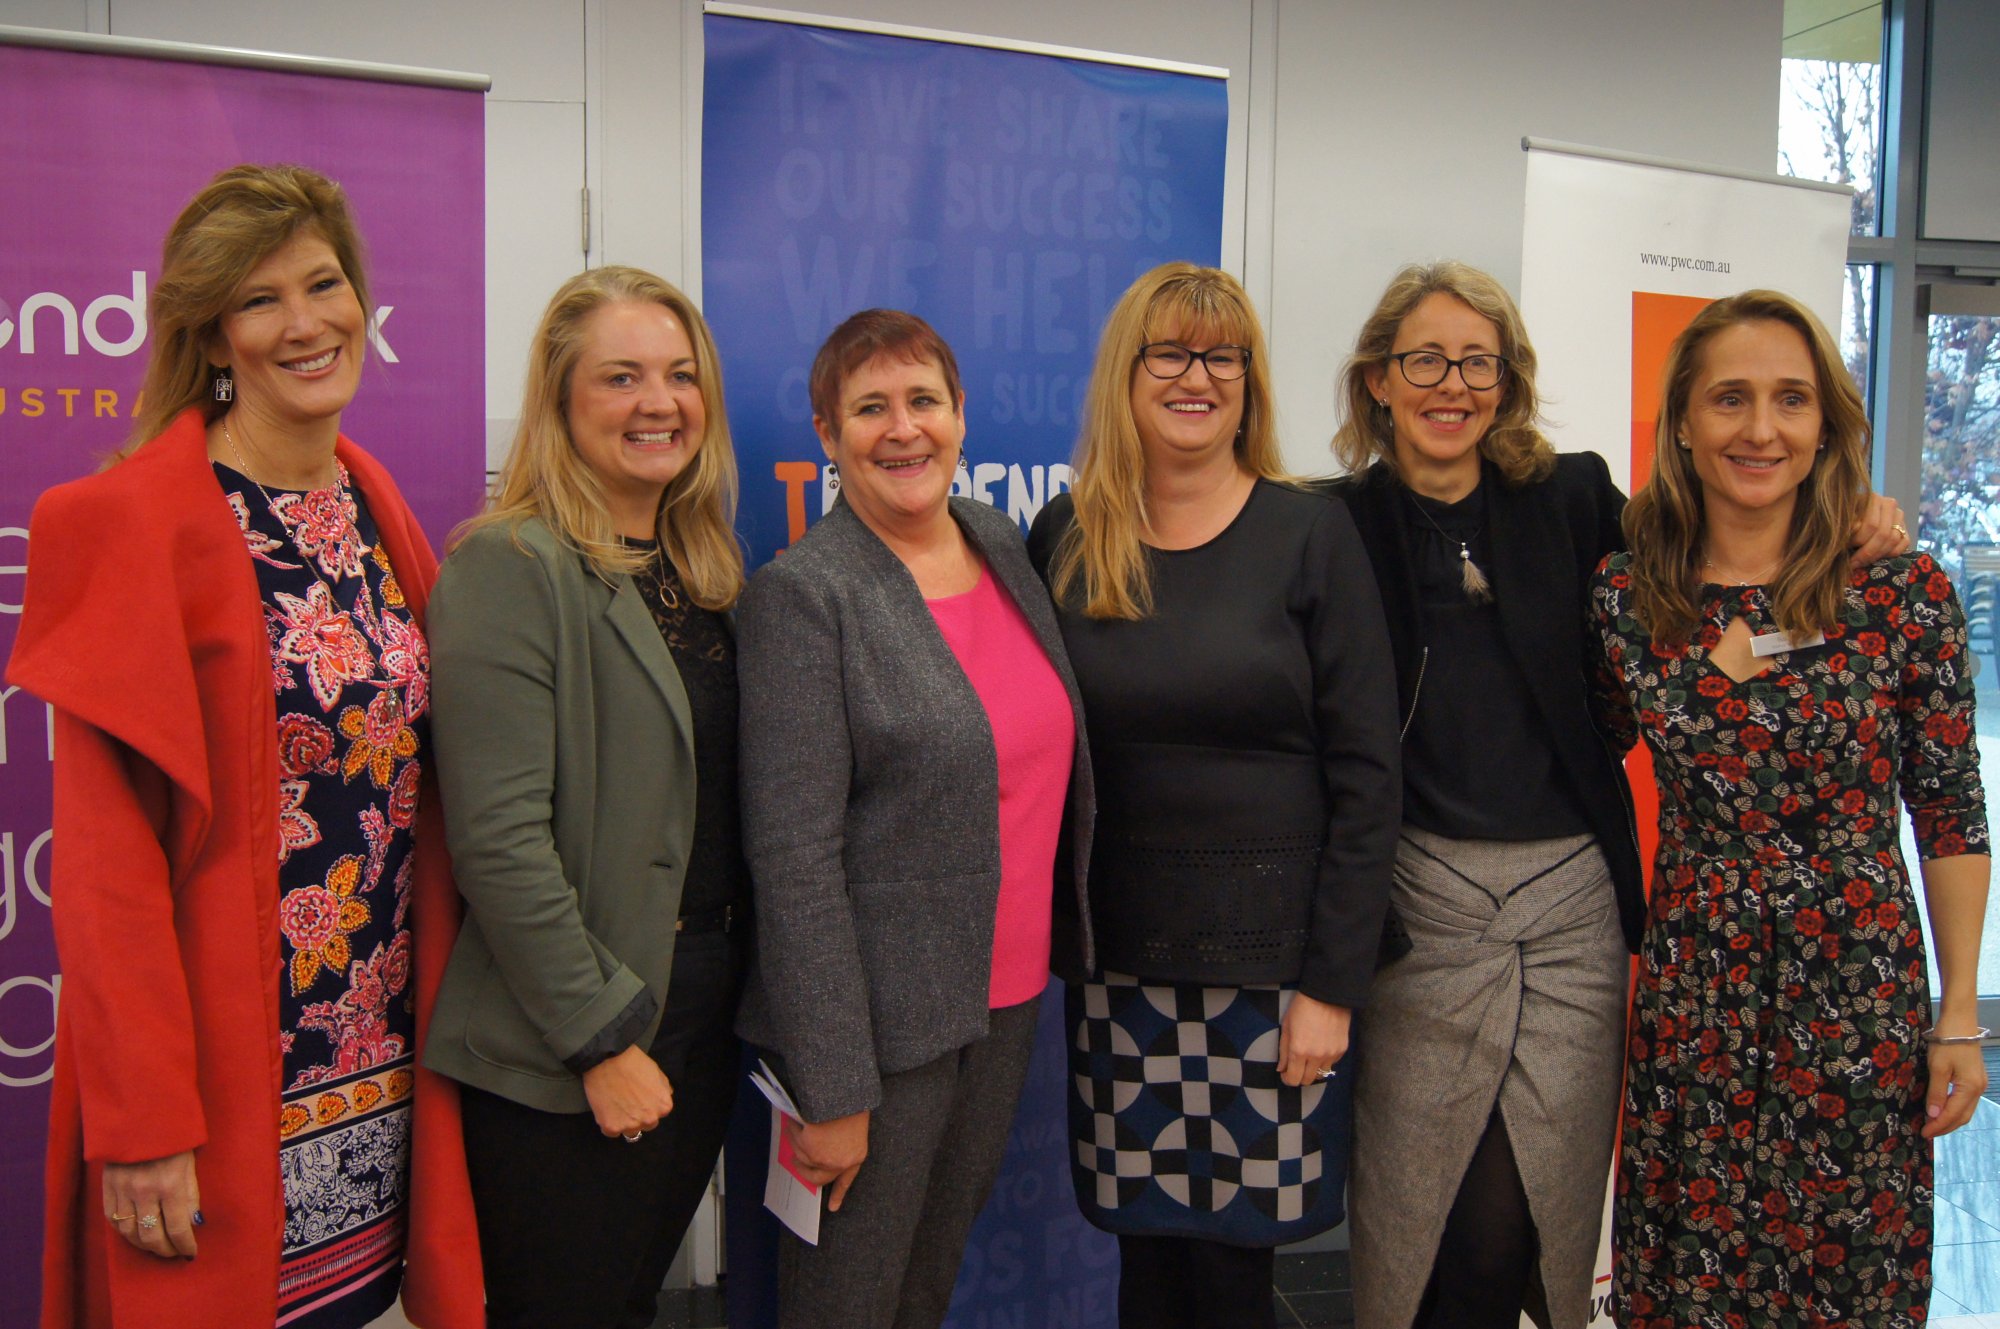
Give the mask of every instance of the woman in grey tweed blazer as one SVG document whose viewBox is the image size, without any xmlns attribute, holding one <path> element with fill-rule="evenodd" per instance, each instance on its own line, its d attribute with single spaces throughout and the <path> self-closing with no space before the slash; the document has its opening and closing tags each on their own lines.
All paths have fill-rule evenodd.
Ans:
<svg viewBox="0 0 2000 1329">
<path fill-rule="evenodd" d="M 759 916 L 758 952 L 738 1030 L 774 1054 L 806 1121 L 786 1125 L 802 1168 L 829 1191 L 817 1247 L 786 1235 L 780 1254 L 780 1319 L 785 1329 L 937 1326 L 947 1310 L 966 1235 L 994 1179 L 1028 1062 L 1051 928 L 1065 969 L 1089 961 L 1084 885 L 1094 804 L 1079 701 L 1052 609 L 1011 520 L 981 503 L 948 498 L 963 441 L 963 394 L 950 348 L 916 317 L 875 309 L 849 319 L 820 351 L 810 380 L 816 428 L 844 486 L 837 507 L 755 578 L 739 605 L 738 631 L 745 839 Z M 1012 632 L 1005 669 L 954 631 L 954 613 L 974 608 L 978 643 Z M 1010 819 L 1033 780 L 1040 780 L 1040 812 L 1026 825 Z"/>
</svg>

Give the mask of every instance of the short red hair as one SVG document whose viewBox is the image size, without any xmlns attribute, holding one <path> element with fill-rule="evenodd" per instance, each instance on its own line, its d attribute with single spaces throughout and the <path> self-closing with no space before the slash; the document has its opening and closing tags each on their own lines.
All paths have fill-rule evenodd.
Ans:
<svg viewBox="0 0 2000 1329">
<path fill-rule="evenodd" d="M 948 343 L 922 318 L 904 311 L 877 308 L 861 311 L 849 317 L 832 332 L 816 354 L 809 376 L 809 397 L 814 416 L 836 437 L 839 433 L 839 402 L 846 378 L 879 355 L 912 364 L 934 361 L 943 373 L 954 410 L 960 409 L 964 394 L 955 357 Z"/>
</svg>

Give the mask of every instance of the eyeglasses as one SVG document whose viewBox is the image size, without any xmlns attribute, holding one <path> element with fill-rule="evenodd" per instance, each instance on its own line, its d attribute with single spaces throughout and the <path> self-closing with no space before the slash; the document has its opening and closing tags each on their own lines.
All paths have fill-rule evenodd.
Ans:
<svg viewBox="0 0 2000 1329">
<path fill-rule="evenodd" d="M 1160 379 L 1171 380 L 1185 374 L 1194 362 L 1201 361 L 1209 378 L 1218 381 L 1232 381 L 1242 378 L 1246 372 L 1250 357 L 1249 348 L 1232 345 L 1219 345 L 1199 353 L 1172 341 L 1146 344 L 1140 348 L 1139 358 L 1149 373 Z"/>
<path fill-rule="evenodd" d="M 1507 359 L 1498 355 L 1482 354 L 1453 359 L 1433 351 L 1412 351 L 1388 356 L 1397 364 L 1406 381 L 1415 387 L 1428 388 L 1442 383 L 1452 368 L 1458 368 L 1465 388 L 1477 391 L 1489 390 L 1500 384 L 1508 365 Z"/>
</svg>

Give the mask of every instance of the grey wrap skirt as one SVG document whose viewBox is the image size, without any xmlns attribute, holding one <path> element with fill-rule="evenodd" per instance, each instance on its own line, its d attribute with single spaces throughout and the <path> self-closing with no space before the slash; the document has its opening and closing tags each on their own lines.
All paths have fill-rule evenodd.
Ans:
<svg viewBox="0 0 2000 1329">
<path fill-rule="evenodd" d="M 1452 840 L 1406 826 L 1395 870 L 1391 901 L 1411 935 L 1412 951 L 1379 971 L 1359 1021 L 1350 1204 L 1355 1313 L 1358 1329 L 1406 1329 L 1416 1311 L 1459 1183 L 1496 1102 L 1506 1126 L 1539 1238 L 1539 1272 L 1554 1329 L 1581 1329 L 1587 1320 L 1606 1186 L 1616 1134 L 1629 970 L 1608 869 L 1595 841 L 1586 836 L 1526 842 Z"/>
</svg>

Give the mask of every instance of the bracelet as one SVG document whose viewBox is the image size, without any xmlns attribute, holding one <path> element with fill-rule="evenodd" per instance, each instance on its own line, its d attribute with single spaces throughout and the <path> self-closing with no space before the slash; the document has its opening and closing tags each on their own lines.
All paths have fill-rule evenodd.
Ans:
<svg viewBox="0 0 2000 1329">
<path fill-rule="evenodd" d="M 1948 1036 L 1939 1034 L 1935 1026 L 1925 1031 L 1924 1038 L 1929 1045 L 1957 1045 L 1983 1043 L 1993 1032 L 1988 1027 L 1978 1027 L 1975 1032 L 1966 1035 Z"/>
</svg>

